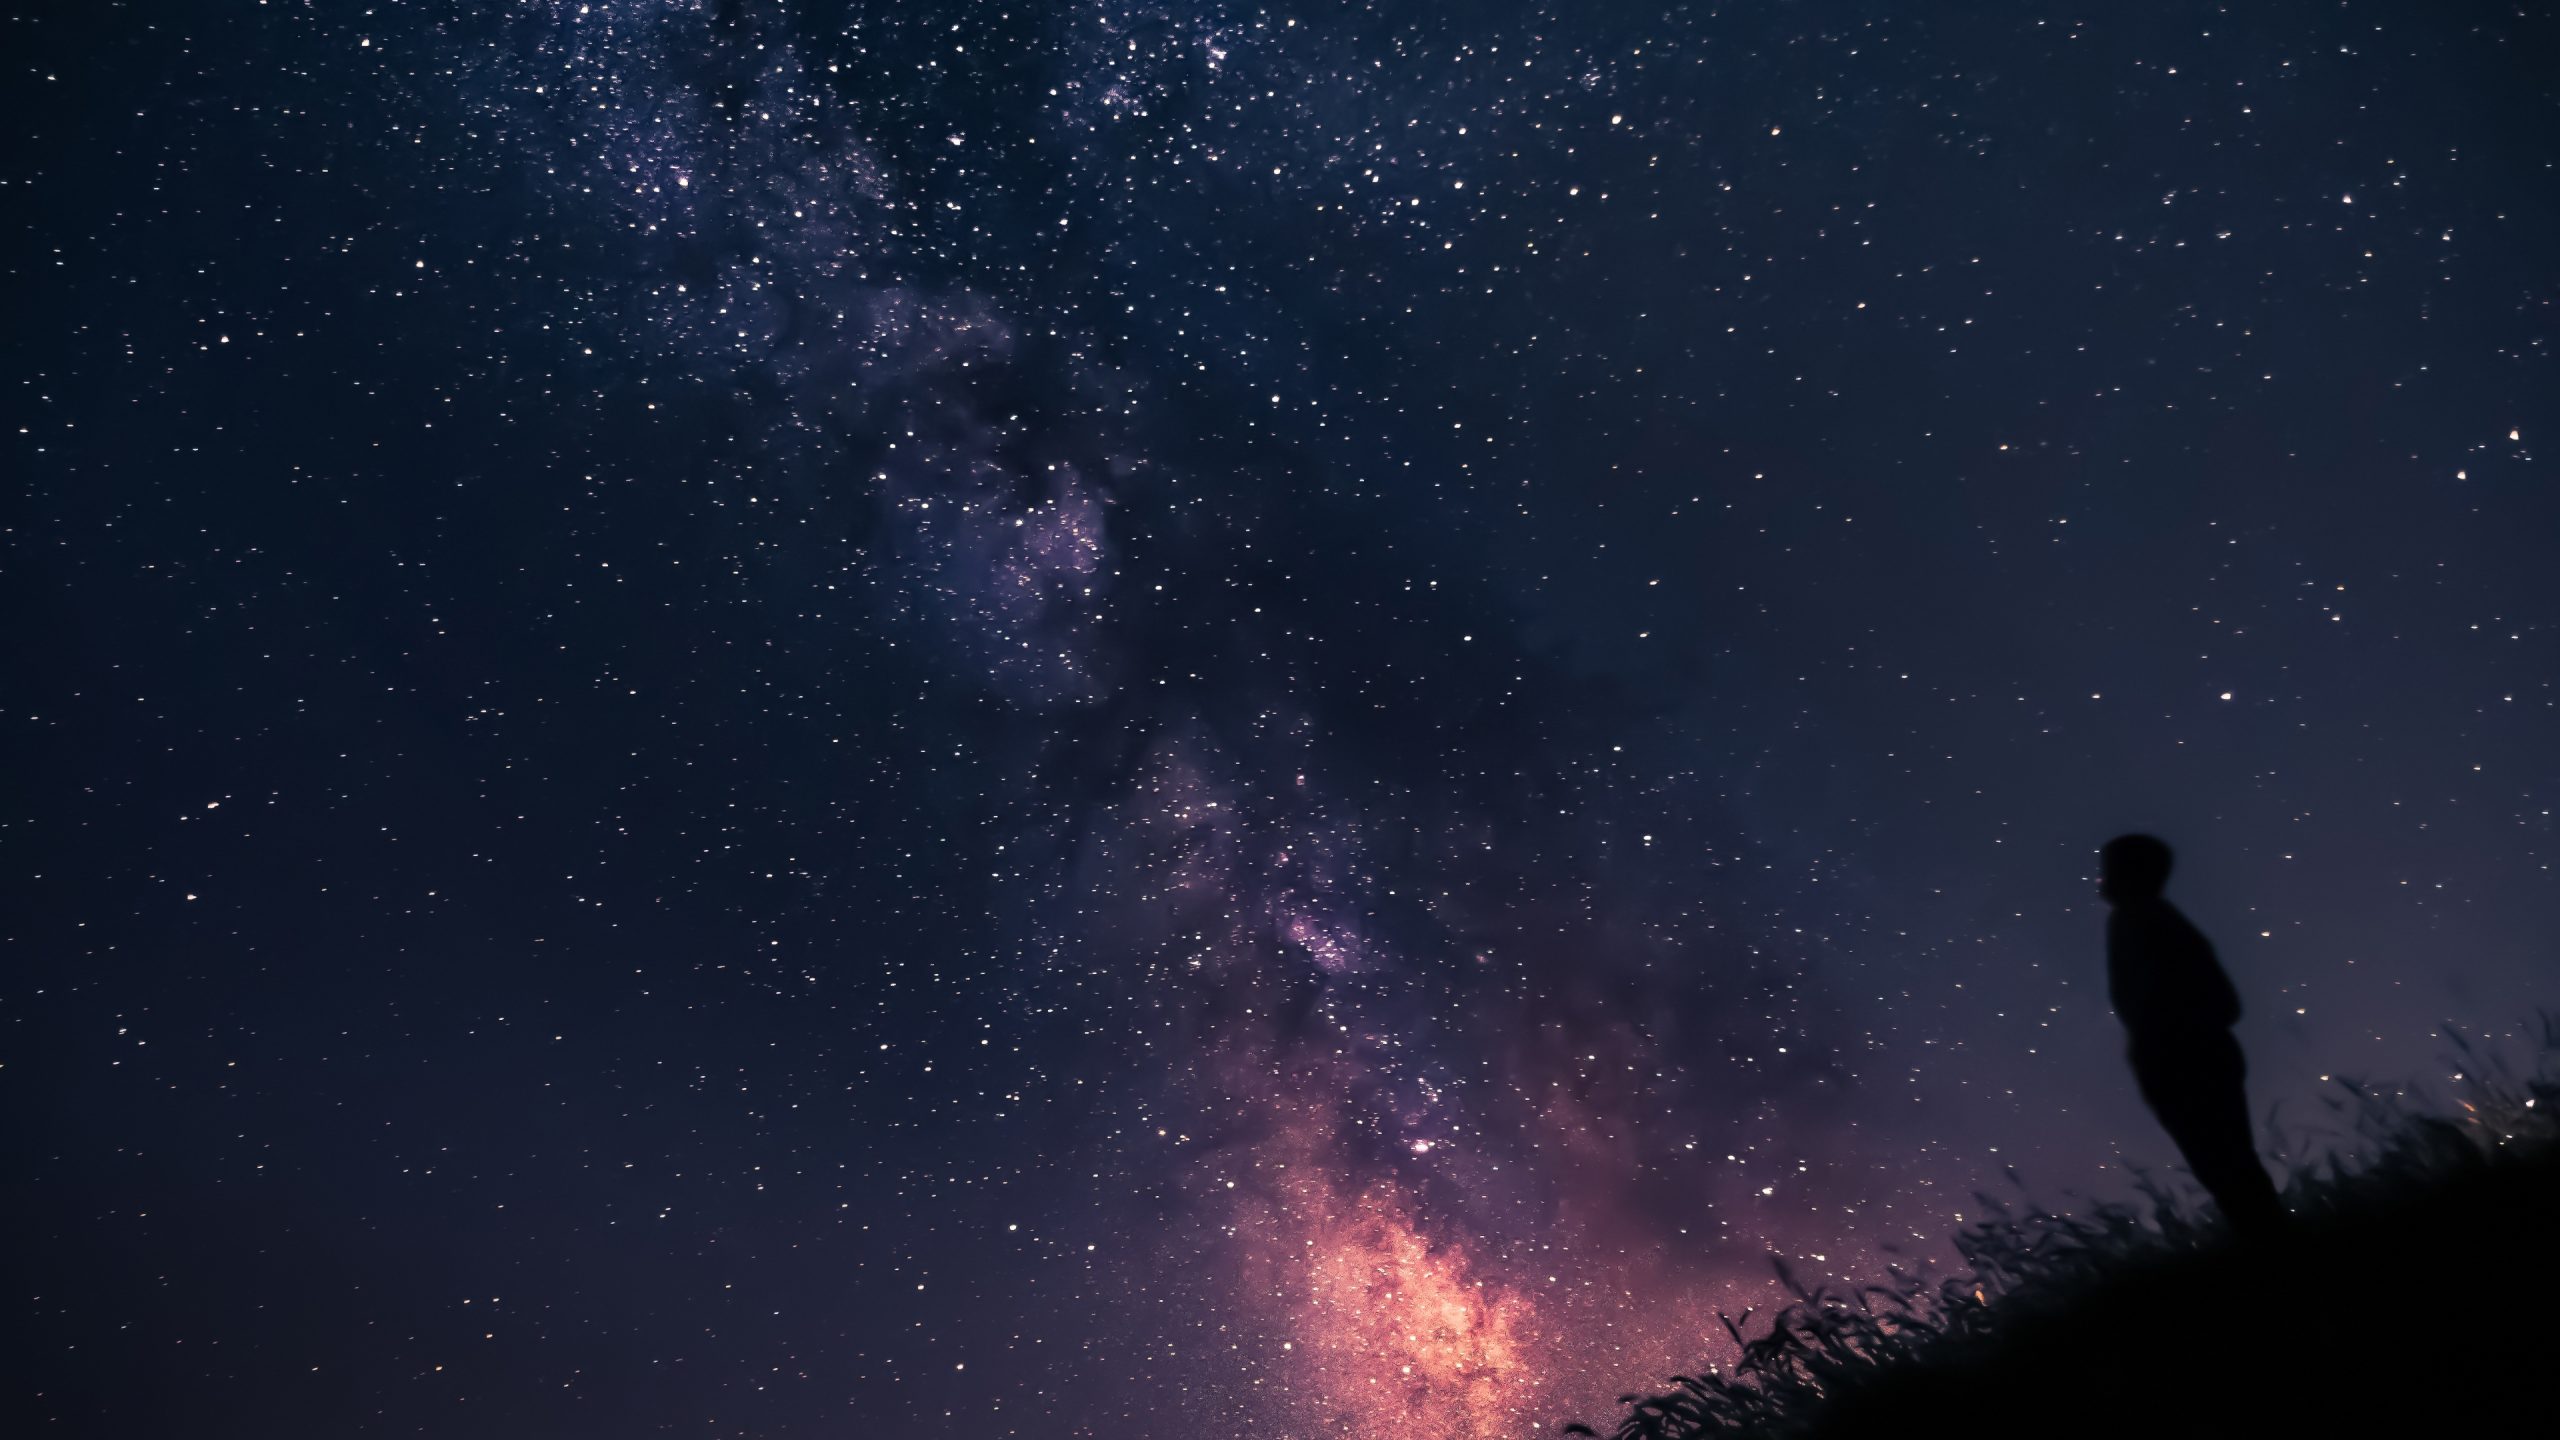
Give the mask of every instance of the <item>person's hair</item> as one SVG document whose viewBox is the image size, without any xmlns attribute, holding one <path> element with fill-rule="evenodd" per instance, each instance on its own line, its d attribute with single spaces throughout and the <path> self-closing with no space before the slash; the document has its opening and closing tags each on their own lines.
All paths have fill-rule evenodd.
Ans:
<svg viewBox="0 0 2560 1440">
<path fill-rule="evenodd" d="M 2124 894 L 2154 894 L 2163 889 L 2173 864 L 2173 853 L 2166 843 L 2151 835 L 2135 833 L 2120 836 L 2106 843 L 2101 852 L 2102 871 L 2112 890 Z"/>
</svg>

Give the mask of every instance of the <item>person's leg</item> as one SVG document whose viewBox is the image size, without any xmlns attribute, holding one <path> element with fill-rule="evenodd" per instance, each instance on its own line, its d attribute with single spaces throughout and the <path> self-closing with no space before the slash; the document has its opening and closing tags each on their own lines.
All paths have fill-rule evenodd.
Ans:
<svg viewBox="0 0 2560 1440">
<path fill-rule="evenodd" d="M 2245 1067 L 2236 1041 L 2224 1036 L 2200 1040 L 2187 1047 L 2178 1065 L 2154 1064 L 2142 1078 L 2142 1091 L 2198 1179 L 2239 1234 L 2263 1236 L 2286 1218 L 2274 1186 L 2256 1152 L 2244 1088 Z"/>
<path fill-rule="evenodd" d="M 2260 1235 L 2281 1224 L 2285 1217 L 2275 1186 L 2255 1151 L 2244 1096 L 2236 1091 L 2216 1100 L 2202 1132 L 2186 1145 L 2192 1168 L 2239 1234 Z"/>
<path fill-rule="evenodd" d="M 2216 1087 L 2205 1119 L 2212 1137 L 2208 1142 L 2218 1173 L 2210 1177 L 2199 1175 L 2240 1234 L 2262 1237 L 2283 1224 L 2287 1217 L 2273 1181 L 2257 1152 L 2245 1088 L 2245 1065 L 2236 1040 L 2225 1039 L 2228 1050 L 2227 1072 L 2216 1077 Z"/>
</svg>

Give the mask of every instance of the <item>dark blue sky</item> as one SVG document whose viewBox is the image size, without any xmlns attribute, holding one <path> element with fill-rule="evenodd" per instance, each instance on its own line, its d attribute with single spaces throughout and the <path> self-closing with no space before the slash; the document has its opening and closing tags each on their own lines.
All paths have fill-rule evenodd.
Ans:
<svg viewBox="0 0 2560 1440">
<path fill-rule="evenodd" d="M 4 1011 L 10 1202 L 28 1261 L 8 1415 L 56 1434 L 1435 1435 L 1535 1434 L 1714 1351 L 1713 1311 L 1761 1301 L 1772 1251 L 1850 1279 L 1934 1247 L 2013 1166 L 2040 1197 L 2119 1193 L 2169 1149 L 2131 1092 L 2101 985 L 2094 846 L 2137 827 L 2181 848 L 2173 894 L 2217 942 L 2246 1002 L 2255 1099 L 2290 1155 L 2318 1146 L 2325 1078 L 2440 1073 L 2440 1025 L 2513 1037 L 2554 993 L 2560 505 L 2536 456 L 2554 424 L 2555 32 L 2530 7 L 2161 5 L 2132 18 L 2003 6 L 1922 19 L 1888 4 L 1256 7 L 651 3 L 275 4 L 25 6 L 7 21 L 8 506 L 0 562 L 12 632 Z"/>
</svg>

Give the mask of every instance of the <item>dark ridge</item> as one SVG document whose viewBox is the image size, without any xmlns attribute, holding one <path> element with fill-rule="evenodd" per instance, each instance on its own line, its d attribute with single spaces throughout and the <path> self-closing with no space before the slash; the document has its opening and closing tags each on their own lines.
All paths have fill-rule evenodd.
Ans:
<svg viewBox="0 0 2560 1440">
<path fill-rule="evenodd" d="M 2102 1204 L 2075 1214 L 2003 1209 L 1956 1237 L 1964 1273 L 1933 1285 L 1904 1274 L 1854 1294 L 1804 1289 L 1779 1268 L 1797 1297 L 1757 1336 L 1728 1321 L 1741 1352 L 1735 1363 L 1676 1378 L 1663 1394 L 1623 1397 L 1629 1409 L 1613 1431 L 1568 1425 L 1565 1434 L 1632 1440 L 1741 1436 L 1842 1440 L 1939 1434 L 1991 1437 L 2341 1436 L 2551 1434 L 2554 1430 L 2551 1305 L 2560 1288 L 2560 1123 L 2560 1026 L 2547 1019 L 2539 1069 L 2518 1078 L 2456 1037 L 2465 1091 L 2449 1116 L 2349 1083 L 2338 1102 L 2354 1137 L 2293 1178 L 2284 1195 L 2292 1222 L 2269 1244 L 2237 1245 L 2221 1222 L 2146 1179 L 2143 1205 Z"/>
</svg>

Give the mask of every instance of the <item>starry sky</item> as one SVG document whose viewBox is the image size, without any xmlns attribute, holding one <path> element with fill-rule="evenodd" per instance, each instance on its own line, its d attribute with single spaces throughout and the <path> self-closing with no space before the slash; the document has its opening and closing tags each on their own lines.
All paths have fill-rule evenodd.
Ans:
<svg viewBox="0 0 2560 1440">
<path fill-rule="evenodd" d="M 2181 848 L 2173 889 L 2234 972 L 2271 1152 L 2317 1149 L 2326 1081 L 2440 1072 L 2440 1025 L 2510 1037 L 2555 1003 L 2560 504 L 2535 449 L 2555 429 L 2560 21 L 2535 5 L 1375 4 L 96 0 L 4 15 L 6 790 L 0 1067 L 18 1276 L 9 1424 L 50 1435 L 1481 1437 L 1538 1435 L 1721 1351 L 1717 1312 L 1770 1303 L 1772 1253 L 1816 1279 L 1932 1262 L 1985 1192 L 2111 1197 L 2172 1156 L 2130 1089 L 2102 988 L 2095 845 L 2141 827 Z"/>
</svg>

